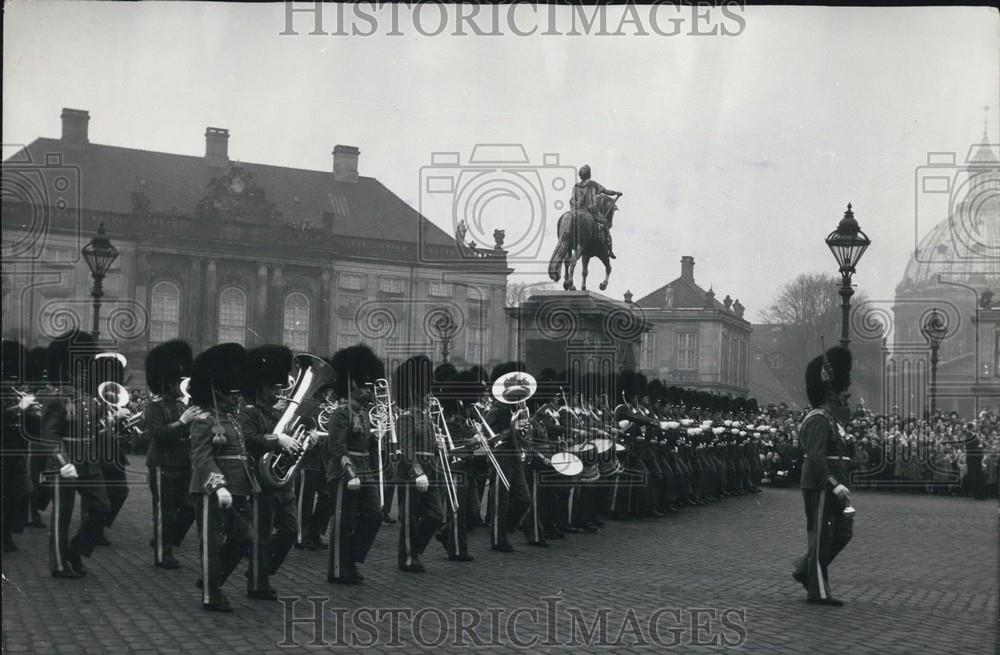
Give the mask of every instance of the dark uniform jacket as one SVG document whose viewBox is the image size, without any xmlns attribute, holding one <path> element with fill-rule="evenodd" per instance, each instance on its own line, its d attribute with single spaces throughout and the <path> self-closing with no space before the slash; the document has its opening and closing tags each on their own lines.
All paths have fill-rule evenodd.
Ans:
<svg viewBox="0 0 1000 655">
<path fill-rule="evenodd" d="M 98 440 L 99 418 L 104 417 L 105 409 L 95 398 L 84 392 L 75 391 L 73 397 L 52 396 L 45 399 L 41 423 L 40 440 L 60 456 L 52 455 L 48 465 L 49 470 L 57 470 L 67 463 L 74 464 L 80 476 L 86 476 L 100 473 L 99 446 Z"/>
<path fill-rule="evenodd" d="M 326 470 L 326 476 L 328 480 L 350 479 L 376 472 L 376 461 L 372 454 L 372 435 L 368 409 L 354 398 L 347 403 L 342 403 L 331 415 L 328 425 L 329 435 L 326 440 L 323 452 L 323 460 Z M 389 434 L 384 435 L 384 447 L 388 448 Z M 350 466 L 344 467 L 345 456 L 349 459 Z"/>
<path fill-rule="evenodd" d="M 844 436 L 844 431 L 834 416 L 827 410 L 821 408 L 810 411 L 803 420 L 800 430 L 800 439 L 804 452 L 800 487 L 804 489 L 824 489 L 830 491 L 839 484 L 848 485 L 851 460 L 851 454 Z"/>
<path fill-rule="evenodd" d="M 428 412 L 422 409 L 407 409 L 401 413 L 397 422 L 397 431 L 402 451 L 398 471 L 399 476 L 408 480 L 414 480 L 421 475 L 437 469 L 437 446 L 433 425 Z"/>
<path fill-rule="evenodd" d="M 146 463 L 147 467 L 157 467 L 188 468 L 190 464 L 190 441 L 189 430 L 190 426 L 179 423 L 180 415 L 187 409 L 179 399 L 164 395 L 158 397 L 147 405 L 144 411 L 144 431 L 149 443 Z"/>
<path fill-rule="evenodd" d="M 221 413 L 217 416 L 212 412 L 206 412 L 191 423 L 190 431 L 192 476 L 191 480 L 190 493 L 210 493 L 221 487 L 225 487 L 232 495 L 249 496 L 258 492 L 260 488 L 250 472 L 243 434 L 235 416 L 228 413 Z M 213 437 L 217 432 L 225 435 L 226 442 L 219 446 L 213 445 Z"/>
</svg>

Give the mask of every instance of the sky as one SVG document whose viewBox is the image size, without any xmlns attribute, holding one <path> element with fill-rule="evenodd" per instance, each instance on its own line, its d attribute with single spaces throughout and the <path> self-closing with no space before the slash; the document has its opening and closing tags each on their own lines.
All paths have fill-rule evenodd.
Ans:
<svg viewBox="0 0 1000 655">
<path fill-rule="evenodd" d="M 463 166 L 476 144 L 521 144 L 545 189 L 544 211 L 501 193 L 478 214 L 486 233 L 503 226 L 517 249 L 515 281 L 544 281 L 544 269 L 527 259 L 536 250 L 545 260 L 555 244 L 555 201 L 569 199 L 550 188 L 552 177 L 588 162 L 597 181 L 623 193 L 614 227 L 616 259 L 607 294 L 619 298 L 628 289 L 639 298 L 679 275 L 681 255 L 693 255 L 698 284 L 741 300 L 753 321 L 783 285 L 802 272 L 837 272 L 823 239 L 835 227 L 849 201 L 872 244 L 854 280 L 873 300 L 891 300 L 918 237 L 934 222 L 925 217 L 915 223 L 915 173 L 930 152 L 955 151 L 961 160 L 987 127 L 991 142 L 998 142 L 1000 75 L 1000 19 L 991 8 L 860 8 L 756 7 L 707 10 L 706 18 L 659 14 L 655 32 L 647 8 L 637 8 L 634 21 L 617 30 L 624 9 L 607 9 L 605 34 L 596 22 L 586 35 L 570 35 L 574 9 L 546 10 L 523 6 L 497 29 L 480 13 L 474 25 L 501 35 L 476 35 L 468 21 L 456 36 L 455 8 L 397 9 L 366 10 L 367 20 L 326 7 L 317 36 L 313 14 L 287 14 L 287 5 L 156 3 L 123 4 L 10 2 L 4 6 L 3 152 L 40 136 L 59 137 L 62 106 L 90 110 L 90 142 L 191 155 L 203 155 L 205 126 L 228 128 L 231 159 L 330 171 L 332 147 L 340 143 L 360 147 L 360 174 L 375 177 L 450 233 L 454 219 L 437 204 L 428 206 L 421 179 L 435 152 L 458 152 Z M 591 288 L 597 287 L 601 265 L 592 261 Z M 559 166 L 543 166 L 547 152 L 558 154 Z M 516 35 L 533 25 L 534 36 Z"/>
</svg>

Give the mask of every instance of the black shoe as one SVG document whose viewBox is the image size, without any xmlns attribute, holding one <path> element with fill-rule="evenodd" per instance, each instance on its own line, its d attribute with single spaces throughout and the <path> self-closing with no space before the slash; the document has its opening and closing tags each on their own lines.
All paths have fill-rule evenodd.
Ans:
<svg viewBox="0 0 1000 655">
<path fill-rule="evenodd" d="M 426 570 L 422 564 L 418 563 L 407 565 L 400 565 L 399 568 L 401 571 L 411 573 L 424 573 Z"/>
<path fill-rule="evenodd" d="M 397 521 L 387 514 L 383 514 L 382 521 L 385 524 L 393 524 L 397 523 Z"/>
<path fill-rule="evenodd" d="M 163 556 L 163 560 L 155 564 L 156 567 L 168 570 L 175 570 L 181 568 L 181 566 L 177 560 L 171 555 Z"/>
<path fill-rule="evenodd" d="M 363 582 L 365 580 L 365 576 L 358 569 L 356 564 L 352 564 L 349 568 L 349 575 L 358 579 L 358 580 Z"/>
<path fill-rule="evenodd" d="M 464 562 L 470 562 L 475 560 L 471 555 L 465 554 L 451 555 L 451 553 L 448 557 L 449 561 Z"/>
<path fill-rule="evenodd" d="M 226 613 L 231 613 L 233 610 L 227 598 L 223 597 L 216 601 L 208 603 L 203 603 L 203 609 L 207 611 Z"/>
<path fill-rule="evenodd" d="M 323 550 L 328 548 L 328 544 L 319 537 L 315 537 L 310 541 L 311 549 L 318 550 Z"/>
<path fill-rule="evenodd" d="M 74 572 L 80 577 L 85 576 L 87 571 L 82 561 L 80 554 L 71 548 L 67 553 L 65 559 Z"/>
<path fill-rule="evenodd" d="M 35 516 L 33 519 L 26 524 L 26 527 L 37 528 L 44 528 L 48 526 L 44 523 L 39 516 Z"/>
<path fill-rule="evenodd" d="M 75 571 L 71 569 L 66 569 L 62 571 L 52 571 L 50 575 L 54 578 L 71 579 L 78 579 L 83 577 Z"/>
<path fill-rule="evenodd" d="M 843 606 L 844 602 L 836 599 L 830 598 L 823 599 L 821 598 L 808 598 L 807 603 L 811 604 L 815 604 L 828 606 L 839 607 Z"/>
<path fill-rule="evenodd" d="M 549 545 L 546 541 L 542 540 L 543 541 L 531 541 L 527 542 L 529 546 L 544 547 L 548 547 Z"/>
<path fill-rule="evenodd" d="M 499 544 L 491 547 L 492 550 L 499 552 L 506 553 L 511 553 L 516 551 L 510 544 Z"/>
<path fill-rule="evenodd" d="M 20 551 L 18 547 L 11 537 L 7 537 L 3 539 L 2 546 L 2 553 L 12 553 Z"/>
<path fill-rule="evenodd" d="M 577 534 L 582 532 L 581 529 L 574 526 L 564 526 L 559 528 L 561 532 L 569 534 Z"/>
<path fill-rule="evenodd" d="M 792 575 L 793 579 L 804 587 L 808 590 L 808 577 L 803 573 L 799 571 L 794 571 Z"/>
<path fill-rule="evenodd" d="M 200 577 L 196 582 L 195 585 L 198 589 L 203 589 L 203 581 Z"/>
<path fill-rule="evenodd" d="M 574 526 L 576 528 L 580 531 L 586 533 L 593 534 L 597 532 L 597 529 L 587 524 L 582 525 Z"/>
<path fill-rule="evenodd" d="M 608 255 L 610 259 L 615 259 L 617 258 L 615 254 L 611 251 L 609 251 Z"/>
<path fill-rule="evenodd" d="M 543 537 L 547 540 L 552 539 L 565 539 L 565 535 L 561 532 L 555 531 L 545 532 Z"/>
<path fill-rule="evenodd" d="M 297 550 L 304 550 L 302 549 L 315 550 L 314 544 L 305 540 L 304 542 L 294 544 L 294 548 Z"/>
<path fill-rule="evenodd" d="M 591 524 L 599 528 L 601 528 L 605 527 L 605 523 L 603 521 L 599 520 L 594 520 L 589 522 L 591 523 Z"/>
<path fill-rule="evenodd" d="M 333 576 L 328 576 L 327 581 L 334 584 L 351 585 L 357 585 L 362 583 L 361 579 L 355 576 L 348 575 L 346 576 L 337 577 Z"/>
<path fill-rule="evenodd" d="M 272 588 L 268 587 L 269 588 L 259 589 L 247 592 L 247 597 L 252 599 L 259 600 L 276 601 L 278 596 L 277 591 Z"/>
</svg>

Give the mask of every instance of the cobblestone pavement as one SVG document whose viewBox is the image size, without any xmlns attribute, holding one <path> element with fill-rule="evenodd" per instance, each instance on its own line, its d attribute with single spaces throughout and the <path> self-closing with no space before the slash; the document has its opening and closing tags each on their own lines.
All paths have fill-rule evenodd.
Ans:
<svg viewBox="0 0 1000 655">
<path fill-rule="evenodd" d="M 368 580 L 360 587 L 336 587 L 325 582 L 326 552 L 293 551 L 274 583 L 284 602 L 249 601 L 242 593 L 243 565 L 226 585 L 236 613 L 224 616 L 201 611 L 196 587 L 196 539 L 190 538 L 178 551 L 184 569 L 168 572 L 151 567 L 148 490 L 136 485 L 116 526 L 107 533 L 114 545 L 99 549 L 87 563 L 91 573 L 82 581 L 53 580 L 48 574 L 45 530 L 30 529 L 16 538 L 22 550 L 3 559 L 3 651 L 8 652 L 193 652 L 355 650 L 370 644 L 375 652 L 411 652 L 434 647 L 467 652 L 478 644 L 493 653 L 521 648 L 530 652 L 607 651 L 794 653 L 988 653 L 996 650 L 997 604 L 997 504 L 963 499 L 870 492 L 856 494 L 856 538 L 835 563 L 830 576 L 835 594 L 847 602 L 843 609 L 807 606 L 802 589 L 790 579 L 791 561 L 804 544 L 804 522 L 798 490 L 775 489 L 681 512 L 665 519 L 611 523 L 597 535 L 571 535 L 545 549 L 519 545 L 513 555 L 490 552 L 485 529 L 472 534 L 473 563 L 448 563 L 436 541 L 428 550 L 426 575 L 402 574 L 395 568 L 396 525 L 385 525 L 364 570 Z M 286 631 L 286 619 L 310 617 L 315 607 L 323 623 L 298 622 Z"/>
</svg>

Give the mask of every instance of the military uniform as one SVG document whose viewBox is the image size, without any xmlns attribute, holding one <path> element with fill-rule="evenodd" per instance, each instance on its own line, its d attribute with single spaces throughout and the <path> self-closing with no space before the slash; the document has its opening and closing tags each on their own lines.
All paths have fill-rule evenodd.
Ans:
<svg viewBox="0 0 1000 655">
<path fill-rule="evenodd" d="M 206 608 L 229 605 L 221 591 L 223 585 L 251 545 L 251 499 L 260 489 L 250 471 L 243 433 L 235 416 L 230 413 L 212 413 L 206 412 L 192 422 L 190 429 L 192 475 L 189 490 L 195 499 L 200 535 L 200 545 L 203 604 Z M 216 492 L 223 487 L 234 497 L 230 508 L 220 508 Z M 219 445 L 213 445 L 213 438 L 218 434 L 225 442 Z"/>
<path fill-rule="evenodd" d="M 509 543 L 509 532 L 516 527 L 530 504 L 530 496 L 525 475 L 525 456 L 520 443 L 521 437 L 511 424 L 512 413 L 509 406 L 500 405 L 486 417 L 494 433 L 501 435 L 502 439 L 494 450 L 495 455 L 502 470 L 510 485 L 509 491 L 500 481 L 498 475 L 494 470 L 490 478 L 490 506 L 491 523 L 490 527 L 491 547 L 495 550 L 507 552 L 514 550 Z"/>
<path fill-rule="evenodd" d="M 330 522 L 328 572 L 328 581 L 353 584 L 363 580 L 356 565 L 364 562 L 381 526 L 382 516 L 377 487 L 378 449 L 373 447 L 373 439 L 367 408 L 354 398 L 338 406 L 329 420 L 329 433 L 323 453 L 332 516 Z M 353 490 L 348 488 L 348 482 L 355 478 L 360 478 L 360 488 Z"/>
<path fill-rule="evenodd" d="M 303 547 L 312 549 L 326 547 L 321 537 L 326 531 L 330 516 L 330 497 L 326 481 L 327 476 L 323 460 L 323 453 L 328 437 L 320 437 L 319 441 L 304 455 L 300 464 L 296 487 L 297 507 L 296 516 L 297 532 L 296 547 Z"/>
<path fill-rule="evenodd" d="M 149 470 L 149 484 L 152 498 L 154 535 L 153 534 L 154 566 L 174 569 L 177 563 L 173 556 L 173 549 L 181 543 L 195 520 L 195 509 L 189 493 L 191 470 L 189 426 L 182 423 L 178 420 L 186 408 L 180 400 L 169 395 L 156 396 L 144 409 L 144 431 L 149 443 L 146 465 Z"/>
<path fill-rule="evenodd" d="M 424 408 L 406 409 L 400 414 L 397 424 L 397 430 L 402 449 L 398 470 L 398 480 L 400 495 L 400 525 L 398 555 L 398 565 L 403 570 L 423 570 L 420 558 L 429 542 L 445 520 L 441 497 L 441 481 L 437 463 L 438 446 L 429 414 Z M 417 490 L 415 480 L 424 474 L 430 484 L 424 493 Z"/>
</svg>

